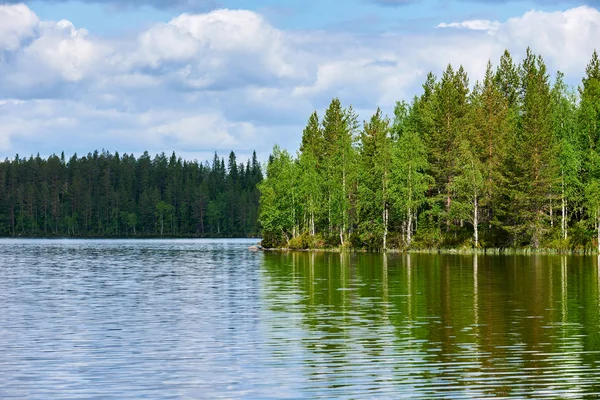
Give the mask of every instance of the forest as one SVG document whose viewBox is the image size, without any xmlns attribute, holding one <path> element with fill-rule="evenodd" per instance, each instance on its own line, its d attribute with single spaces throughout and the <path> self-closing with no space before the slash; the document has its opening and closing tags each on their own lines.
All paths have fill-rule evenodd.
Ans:
<svg viewBox="0 0 600 400">
<path fill-rule="evenodd" d="M 51 155 L 46 159 L 37 157 L 7 159 L 0 163 L 0 236 L 51 237 L 255 237 L 261 234 L 257 219 L 259 200 L 257 185 L 263 178 L 261 167 L 254 152 L 251 160 L 238 163 L 234 151 L 230 153 L 227 163 L 215 153 L 212 163 L 182 160 L 173 153 L 169 158 L 163 153 L 152 157 L 146 152 L 138 158 L 133 155 L 106 152 L 103 149 L 79 158 L 76 154 L 67 160 L 64 155 Z"/>
<path fill-rule="evenodd" d="M 261 199 L 259 218 L 263 228 L 263 245 L 268 248 L 288 248 L 297 249 L 335 247 L 372 250 L 391 249 L 556 249 L 560 251 L 594 251 L 600 247 L 600 61 L 595 50 L 578 89 L 569 87 L 560 71 L 552 78 L 542 57 L 528 48 L 524 59 L 518 64 L 506 50 L 496 68 L 489 61 L 483 79 L 471 85 L 463 66 L 456 69 L 449 65 L 439 78 L 429 73 L 422 87 L 423 91 L 409 102 L 397 102 L 392 119 L 379 110 L 361 125 L 352 106 L 344 107 L 336 97 L 320 118 L 316 112 L 311 115 L 303 132 L 301 145 L 295 156 L 275 145 L 268 162 L 265 180 L 259 184 Z"/>
</svg>

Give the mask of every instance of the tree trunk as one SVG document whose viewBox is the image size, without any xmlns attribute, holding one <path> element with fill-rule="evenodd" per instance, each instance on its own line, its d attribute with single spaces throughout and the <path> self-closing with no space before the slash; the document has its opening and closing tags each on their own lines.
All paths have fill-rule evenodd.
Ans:
<svg viewBox="0 0 600 400">
<path fill-rule="evenodd" d="M 412 239 L 412 219 L 413 217 L 411 208 L 409 206 L 408 211 L 408 219 L 407 224 L 406 241 L 407 247 L 410 247 Z"/>
<path fill-rule="evenodd" d="M 387 245 L 388 225 L 389 212 L 387 206 L 388 205 L 384 205 L 383 218 L 384 229 L 383 238 L 383 249 L 384 251 L 387 249 Z"/>
<path fill-rule="evenodd" d="M 597 223 L 597 233 L 598 247 L 598 251 L 600 255 L 600 213 L 597 213 L 598 217 L 597 218 L 598 222 Z"/>
<path fill-rule="evenodd" d="M 562 210 L 561 231 L 563 239 L 566 240 L 567 238 L 567 208 L 566 203 L 564 186 L 565 186 L 564 182 L 564 178 L 563 177 L 562 184 L 562 205 Z"/>
<path fill-rule="evenodd" d="M 330 235 L 332 234 L 331 213 L 331 193 L 329 193 L 328 208 L 328 234 Z"/>
<path fill-rule="evenodd" d="M 479 248 L 479 244 L 478 223 L 478 199 L 476 195 L 474 197 L 474 211 L 473 218 L 474 236 L 475 248 Z"/>
</svg>

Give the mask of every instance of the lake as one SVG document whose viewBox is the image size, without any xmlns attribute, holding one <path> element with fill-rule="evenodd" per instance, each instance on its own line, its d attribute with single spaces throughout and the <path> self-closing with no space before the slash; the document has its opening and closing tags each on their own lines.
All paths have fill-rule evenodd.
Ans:
<svg viewBox="0 0 600 400">
<path fill-rule="evenodd" d="M 579 256 L 491 256 L 307 253 L 264 253 L 247 251 L 257 240 L 15 240 L 0 240 L 0 399 L 150 398 L 155 399 L 228 398 L 507 398 L 548 397 L 597 398 L 600 394 L 600 287 L 598 258 Z"/>
</svg>

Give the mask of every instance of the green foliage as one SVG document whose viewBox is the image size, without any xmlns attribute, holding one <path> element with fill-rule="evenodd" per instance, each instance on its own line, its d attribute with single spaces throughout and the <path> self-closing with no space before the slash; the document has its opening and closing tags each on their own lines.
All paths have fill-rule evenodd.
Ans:
<svg viewBox="0 0 600 400">
<path fill-rule="evenodd" d="M 322 249 L 326 248 L 326 243 L 324 239 L 319 235 L 312 235 L 308 232 L 304 232 L 304 233 L 290 240 L 287 247 L 292 250 Z"/>
<path fill-rule="evenodd" d="M 264 231 L 276 233 L 280 237 L 285 238 L 285 242 L 294 237 L 296 232 L 297 193 L 296 172 L 296 166 L 289 153 L 275 145 L 267 166 L 267 178 L 258 185 L 261 194 L 260 221 Z"/>
<path fill-rule="evenodd" d="M 365 122 L 363 131 L 360 136 L 359 157 L 359 170 L 357 206 L 358 210 L 358 225 L 362 242 L 371 249 L 379 249 L 387 247 L 387 237 L 389 220 L 392 155 L 391 141 L 389 135 L 389 121 L 383 115 L 379 108 L 369 122 Z"/>
<path fill-rule="evenodd" d="M 64 236 L 87 237 L 153 237 L 158 236 L 181 237 L 235 237 L 258 236 L 260 232 L 257 218 L 259 198 L 257 184 L 262 181 L 262 172 L 255 155 L 245 165 L 236 163 L 235 154 L 231 153 L 229 159 L 229 172 L 224 167 L 224 161 L 215 154 L 212 166 L 195 161 L 185 161 L 173 154 L 167 158 L 164 153 L 151 158 L 147 152 L 137 158 L 132 155 L 97 151 L 82 157 L 75 155 L 68 159 L 63 155 L 59 156 L 22 158 L 17 155 L 14 159 L 0 162 L 0 235 L 46 237 Z"/>
<path fill-rule="evenodd" d="M 414 223 L 422 206 L 426 203 L 426 193 L 434 182 L 427 172 L 429 166 L 425 144 L 419 134 L 415 131 L 414 121 L 409 118 L 402 118 L 405 108 L 397 105 L 395 123 L 393 128 L 396 133 L 396 141 L 393 148 L 390 198 L 396 212 L 402 222 L 402 228 L 405 246 L 410 248 L 414 227 Z"/>
<path fill-rule="evenodd" d="M 269 173 L 261 189 L 261 218 L 265 236 L 274 235 L 294 248 L 302 249 L 313 246 L 305 236 L 321 235 L 325 245 L 377 250 L 384 248 L 522 248 L 526 251 L 543 247 L 561 251 L 586 251 L 600 245 L 600 60 L 595 51 L 578 92 L 567 86 L 560 71 L 552 85 L 544 60 L 529 49 L 524 60 L 517 65 L 508 51 L 504 52 L 496 70 L 489 61 L 483 81 L 471 85 L 463 67 L 456 69 L 449 65 L 438 80 L 433 73 L 428 74 L 421 94 L 409 104 L 403 101 L 395 104 L 393 124 L 378 110 L 358 131 L 357 118 L 351 107 L 344 108 L 338 99 L 333 99 L 320 122 L 316 112 L 311 115 L 304 131 L 297 160 L 286 155 L 283 162 L 280 150 L 274 152 L 271 162 L 281 162 L 290 173 Z"/>
<path fill-rule="evenodd" d="M 450 186 L 454 194 L 454 200 L 451 204 L 450 213 L 455 218 L 468 221 L 473 227 L 474 232 L 473 237 L 473 243 L 474 247 L 479 247 L 479 234 L 480 206 L 485 189 L 485 182 L 483 174 L 483 166 L 471 149 L 471 145 L 467 140 L 463 140 L 460 145 L 458 163 L 460 171 Z"/>
</svg>

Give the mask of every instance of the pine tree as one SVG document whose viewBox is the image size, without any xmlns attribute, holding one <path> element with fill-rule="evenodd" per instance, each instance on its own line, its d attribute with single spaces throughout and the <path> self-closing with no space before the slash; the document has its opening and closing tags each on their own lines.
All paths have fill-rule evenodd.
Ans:
<svg viewBox="0 0 600 400">
<path fill-rule="evenodd" d="M 520 71 L 521 77 L 520 100 L 522 105 L 520 123 L 520 131 L 510 152 L 509 164 L 510 168 L 509 177 L 510 183 L 509 196 L 514 222 L 505 228 L 513 235 L 514 243 L 529 242 L 533 248 L 539 248 L 544 236 L 548 231 L 549 213 L 553 196 L 553 189 L 557 182 L 557 153 L 552 131 L 550 87 L 548 81 L 549 77 L 543 59 L 528 49 Z"/>
<path fill-rule="evenodd" d="M 591 59 L 586 68 L 586 74 L 579 89 L 580 97 L 580 103 L 578 113 L 578 129 L 580 133 L 580 139 L 582 151 L 585 155 L 583 165 L 583 175 L 585 190 L 585 202 L 588 216 L 597 233 L 597 243 L 599 253 L 600 251 L 600 205 L 598 204 L 600 196 L 600 154 L 599 156 L 600 145 L 600 59 L 596 51 L 594 51 Z"/>
<path fill-rule="evenodd" d="M 494 82 L 494 74 L 491 62 L 488 62 L 484 79 L 482 84 L 476 84 L 470 99 L 471 105 L 468 127 L 469 132 L 467 138 L 473 154 L 477 159 L 475 163 L 481 167 L 481 171 L 484 181 L 484 185 L 479 211 L 478 222 L 483 223 L 485 219 L 488 223 L 488 232 L 491 228 L 491 224 L 496 218 L 496 209 L 499 202 L 505 180 L 503 168 L 506 156 L 508 140 L 510 133 L 511 124 L 509 120 L 509 100 Z"/>
<path fill-rule="evenodd" d="M 431 173 L 435 180 L 437 193 L 446 210 L 445 215 L 447 230 L 451 223 L 449 213 L 452 201 L 452 185 L 457 172 L 458 149 L 461 141 L 465 135 L 466 119 L 468 111 L 468 99 L 469 89 L 467 76 L 462 66 L 455 72 L 449 64 L 434 92 L 435 115 L 434 113 L 435 128 L 428 138 L 428 148 Z"/>
</svg>

